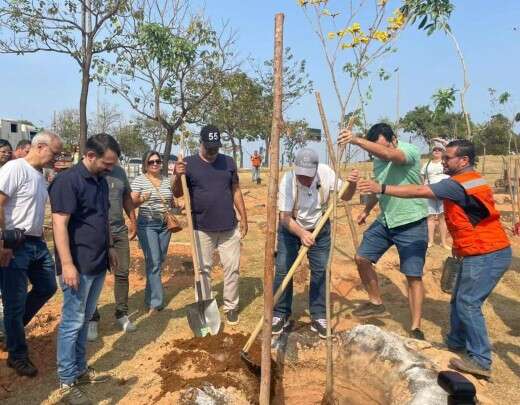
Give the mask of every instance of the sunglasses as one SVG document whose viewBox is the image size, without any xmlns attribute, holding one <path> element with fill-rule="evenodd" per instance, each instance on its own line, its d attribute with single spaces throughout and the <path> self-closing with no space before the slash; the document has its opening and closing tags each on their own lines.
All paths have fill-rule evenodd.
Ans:
<svg viewBox="0 0 520 405">
<path fill-rule="evenodd" d="M 161 164 L 162 162 L 162 160 L 160 159 L 156 159 L 154 160 L 150 160 L 148 161 L 148 165 Z"/>
</svg>

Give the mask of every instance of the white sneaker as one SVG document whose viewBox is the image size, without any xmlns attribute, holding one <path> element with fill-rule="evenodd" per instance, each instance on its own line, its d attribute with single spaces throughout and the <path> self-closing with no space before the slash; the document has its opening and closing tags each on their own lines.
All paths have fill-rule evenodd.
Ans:
<svg viewBox="0 0 520 405">
<path fill-rule="evenodd" d="M 117 319 L 117 321 L 121 327 L 124 332 L 133 332 L 137 330 L 136 326 L 132 323 L 128 317 L 128 316 L 125 315 Z"/>
<path fill-rule="evenodd" d="M 98 336 L 98 322 L 96 321 L 89 321 L 88 327 L 87 340 L 89 341 L 93 341 L 97 340 Z"/>
</svg>

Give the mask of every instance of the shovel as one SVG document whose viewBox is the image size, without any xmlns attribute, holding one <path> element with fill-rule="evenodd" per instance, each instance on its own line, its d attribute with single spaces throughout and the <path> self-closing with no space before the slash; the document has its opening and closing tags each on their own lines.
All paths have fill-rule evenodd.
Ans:
<svg viewBox="0 0 520 405">
<path fill-rule="evenodd" d="M 189 325 L 196 337 L 205 337 L 208 333 L 215 336 L 219 332 L 221 324 L 220 314 L 215 298 L 205 299 L 202 292 L 200 276 L 199 270 L 195 269 L 195 277 L 196 293 L 197 302 L 187 305 L 187 317 Z"/>
<path fill-rule="evenodd" d="M 196 294 L 196 302 L 187 306 L 187 317 L 189 325 L 196 337 L 203 337 L 208 334 L 215 335 L 219 333 L 221 322 L 218 306 L 214 298 L 205 296 L 206 292 L 212 290 L 209 288 L 202 288 L 202 282 L 200 272 L 200 265 L 198 252 L 193 227 L 190 196 L 185 175 L 181 175 L 181 179 L 187 219 L 194 270 Z M 183 138 L 181 135 L 180 149 L 182 160 L 183 144 Z"/>
</svg>

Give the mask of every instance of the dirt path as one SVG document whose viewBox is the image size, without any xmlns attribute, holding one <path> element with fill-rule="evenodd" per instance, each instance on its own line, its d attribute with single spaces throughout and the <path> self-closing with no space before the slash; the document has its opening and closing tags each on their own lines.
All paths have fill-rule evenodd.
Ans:
<svg viewBox="0 0 520 405">
<path fill-rule="evenodd" d="M 99 341 L 89 344 L 90 362 L 97 370 L 112 372 L 113 381 L 90 388 L 87 394 L 96 402 L 102 404 L 129 403 L 137 404 L 174 403 L 178 400 L 175 390 L 196 381 L 202 381 L 208 373 L 214 381 L 224 382 L 245 393 L 237 403 L 254 399 L 254 383 L 238 365 L 228 357 L 238 350 L 262 314 L 262 268 L 265 225 L 265 186 L 251 186 L 249 176 L 243 176 L 243 187 L 251 191 L 246 196 L 250 233 L 244 242 L 241 264 L 241 323 L 235 327 L 225 326 L 221 340 L 203 343 L 194 342 L 185 317 L 185 305 L 193 302 L 192 271 L 187 232 L 183 231 L 173 237 L 163 277 L 167 304 L 165 310 L 151 317 L 143 311 L 143 256 L 136 242 L 132 242 L 130 311 L 138 329 L 134 334 L 121 334 L 114 321 L 113 280 L 109 275 L 99 303 L 101 316 Z M 488 404 L 520 403 L 520 243 L 515 239 L 513 265 L 490 298 L 484 308 L 494 348 L 494 378 L 492 383 L 476 382 L 479 395 Z M 0 399 L 3 404 L 50 404 L 58 402 L 56 372 L 56 329 L 59 319 L 62 296 L 59 292 L 44 308 L 28 328 L 29 343 L 32 359 L 41 371 L 36 379 L 18 378 L 5 364 L 7 354 L 0 350 Z M 351 315 L 352 309 L 366 298 L 358 279 L 356 270 L 351 260 L 353 249 L 346 235 L 346 220 L 342 218 L 339 227 L 339 238 L 333 269 L 333 326 L 335 331 L 346 330 L 360 322 Z M 395 250 L 390 250 L 377 266 L 384 299 L 390 316 L 365 321 L 406 336 L 409 320 L 404 277 L 399 272 L 399 265 Z M 441 292 L 439 285 L 442 261 L 449 253 L 436 245 L 428 253 L 424 278 L 426 289 L 423 328 L 429 342 L 440 343 L 448 328 L 449 296 Z M 315 403 L 323 389 L 323 380 L 309 379 L 305 386 L 289 384 L 282 390 L 284 398 L 277 398 L 278 403 Z M 295 277 L 294 317 L 304 329 L 308 324 L 308 267 L 305 263 Z M 446 367 L 450 355 L 425 344 L 419 349 L 441 367 Z M 222 306 L 222 269 L 217 265 L 214 274 L 214 289 L 218 293 L 217 300 Z M 505 203 L 500 209 L 509 209 Z M 504 196 L 498 196 L 498 200 L 503 201 Z M 360 206 L 353 206 L 356 213 Z M 359 235 L 365 229 L 360 226 Z"/>
</svg>

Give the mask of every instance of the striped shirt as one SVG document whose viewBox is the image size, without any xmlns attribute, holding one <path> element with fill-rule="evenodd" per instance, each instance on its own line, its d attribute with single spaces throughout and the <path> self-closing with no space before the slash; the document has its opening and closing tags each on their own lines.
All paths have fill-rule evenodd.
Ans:
<svg viewBox="0 0 520 405">
<path fill-rule="evenodd" d="M 145 173 L 135 178 L 131 185 L 132 192 L 141 193 L 150 193 L 150 198 L 139 206 L 139 215 L 148 218 L 162 218 L 167 209 L 171 206 L 173 195 L 171 188 L 171 179 L 168 177 L 162 177 L 159 189 L 160 191 L 160 195 L 157 189 L 150 181 Z"/>
</svg>

